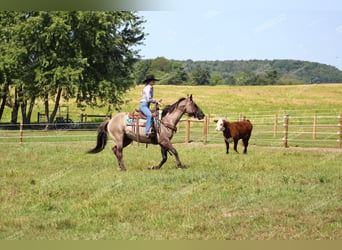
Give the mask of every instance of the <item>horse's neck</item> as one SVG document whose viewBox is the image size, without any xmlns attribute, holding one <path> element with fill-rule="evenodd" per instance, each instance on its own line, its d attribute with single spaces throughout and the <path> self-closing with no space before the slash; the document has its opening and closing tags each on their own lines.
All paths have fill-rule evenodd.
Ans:
<svg viewBox="0 0 342 250">
<path fill-rule="evenodd" d="M 166 114 L 164 118 L 162 120 L 172 124 L 174 126 L 176 126 L 179 121 L 183 115 L 184 114 L 181 110 L 177 109 L 171 113 Z"/>
</svg>

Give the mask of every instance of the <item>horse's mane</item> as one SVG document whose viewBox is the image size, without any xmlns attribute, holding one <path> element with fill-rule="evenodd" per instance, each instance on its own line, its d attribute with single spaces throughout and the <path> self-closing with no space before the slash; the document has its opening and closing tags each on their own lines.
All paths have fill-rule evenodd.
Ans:
<svg viewBox="0 0 342 250">
<path fill-rule="evenodd" d="M 182 97 L 184 98 L 181 98 L 175 103 L 174 104 L 165 106 L 162 112 L 162 117 L 164 117 L 167 113 L 171 113 L 172 112 L 176 109 L 180 102 L 186 99 L 187 98 Z"/>
</svg>

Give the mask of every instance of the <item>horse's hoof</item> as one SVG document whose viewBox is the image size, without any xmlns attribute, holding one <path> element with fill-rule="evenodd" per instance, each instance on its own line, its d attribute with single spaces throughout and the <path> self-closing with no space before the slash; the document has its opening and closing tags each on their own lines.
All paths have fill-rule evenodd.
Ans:
<svg viewBox="0 0 342 250">
<path fill-rule="evenodd" d="M 155 170 L 156 169 L 155 166 L 150 166 L 149 165 L 148 170 Z"/>
</svg>

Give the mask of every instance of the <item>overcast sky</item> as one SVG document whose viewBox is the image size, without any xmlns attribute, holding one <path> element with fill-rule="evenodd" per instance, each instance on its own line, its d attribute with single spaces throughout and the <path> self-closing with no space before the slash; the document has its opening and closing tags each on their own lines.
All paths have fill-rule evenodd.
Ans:
<svg viewBox="0 0 342 250">
<path fill-rule="evenodd" d="M 186 60 L 209 60 L 290 59 L 295 59 L 322 63 L 334 66 L 342 70 L 342 1 L 338 0 L 295 0 L 279 1 L 263 0 L 259 1 L 245 0 L 236 1 L 222 0 L 209 0 L 205 1 L 187 0 L 164 0 L 166 8 L 161 11 L 139 11 L 138 14 L 144 17 L 146 21 L 144 25 L 147 36 L 143 46 L 139 47 L 141 56 L 146 59 L 162 56 L 169 59 Z"/>
</svg>

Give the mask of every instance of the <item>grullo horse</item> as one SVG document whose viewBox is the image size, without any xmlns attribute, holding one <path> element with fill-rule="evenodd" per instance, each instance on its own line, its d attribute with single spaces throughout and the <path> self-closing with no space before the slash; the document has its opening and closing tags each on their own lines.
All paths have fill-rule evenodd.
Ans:
<svg viewBox="0 0 342 250">
<path fill-rule="evenodd" d="M 200 120 L 204 118 L 205 115 L 192 99 L 192 95 L 188 96 L 189 97 L 179 99 L 176 103 L 169 105 L 163 110 L 162 117 L 156 130 L 155 138 L 150 138 L 144 135 L 145 128 L 141 126 L 137 134 L 133 126 L 128 126 L 126 122 L 127 114 L 123 112 L 118 114 L 111 119 L 104 122 L 99 126 L 97 136 L 97 145 L 92 149 L 87 152 L 90 153 L 96 153 L 100 152 L 105 148 L 107 141 L 107 135 L 109 134 L 114 141 L 115 145 L 112 150 L 117 159 L 120 170 L 125 172 L 126 168 L 123 159 L 123 148 L 129 145 L 133 141 L 138 141 L 139 143 L 156 144 L 160 144 L 162 158 L 161 162 L 156 166 L 149 167 L 149 169 L 160 169 L 167 160 L 167 152 L 169 152 L 175 156 L 177 165 L 177 168 L 183 168 L 177 151 L 170 142 L 176 129 L 177 124 L 183 115 L 183 114 L 187 114 Z"/>
</svg>

